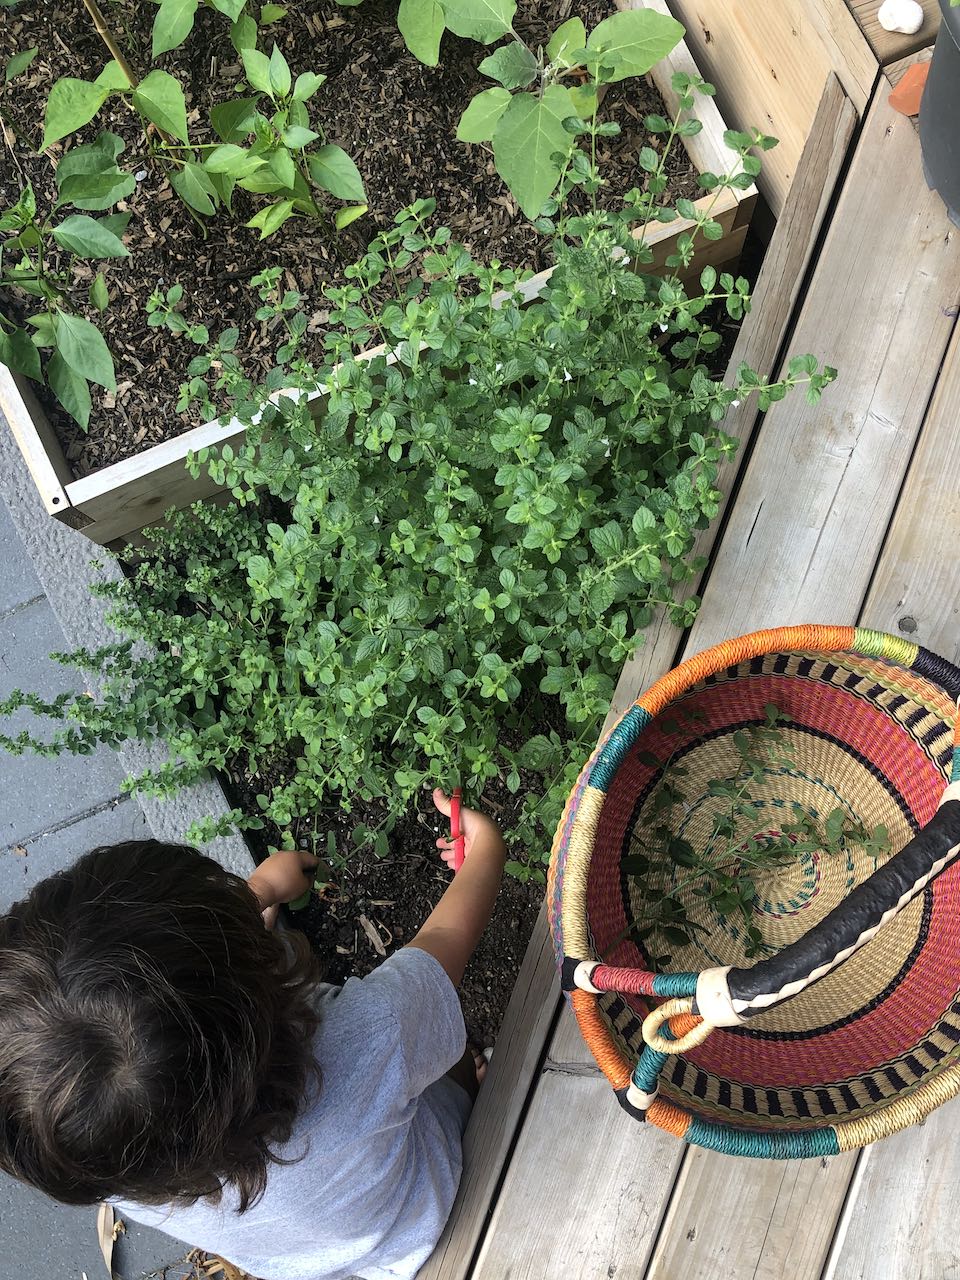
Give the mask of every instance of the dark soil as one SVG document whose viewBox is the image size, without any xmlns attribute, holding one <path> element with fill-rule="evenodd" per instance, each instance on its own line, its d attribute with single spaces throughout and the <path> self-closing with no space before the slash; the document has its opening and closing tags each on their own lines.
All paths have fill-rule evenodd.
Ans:
<svg viewBox="0 0 960 1280">
<path fill-rule="evenodd" d="M 518 212 L 486 148 L 458 143 L 454 131 L 461 112 L 477 91 L 491 84 L 475 71 L 484 51 L 475 43 L 445 35 L 439 68 L 429 70 L 408 54 L 396 29 L 396 6 L 388 0 L 367 0 L 358 8 L 341 8 L 331 0 L 303 0 L 260 38 L 279 43 L 294 72 L 311 69 L 329 77 L 311 105 L 312 119 L 354 158 L 366 182 L 370 213 L 342 233 L 298 218 L 264 243 L 242 225 L 263 199 L 237 192 L 235 219 L 223 214 L 199 227 L 169 187 L 161 163 L 145 156 L 137 118 L 115 98 L 77 138 L 87 142 L 107 127 L 128 141 L 120 164 L 144 175 L 131 199 L 119 206 L 133 213 L 126 239 L 131 259 L 105 264 L 112 302 L 102 326 L 117 365 L 118 393 L 97 392 L 89 436 L 82 433 L 44 390 L 41 395 L 77 477 L 116 462 L 199 424 L 175 412 L 176 393 L 195 348 L 162 330 L 147 328 L 145 302 L 158 283 L 185 285 L 184 315 L 213 331 L 237 324 L 248 367 L 269 363 L 270 339 L 253 318 L 249 278 L 267 266 L 284 266 L 288 286 L 303 290 L 307 311 L 323 324 L 323 284 L 336 280 L 378 230 L 415 197 L 435 196 L 438 220 L 481 256 L 532 269 L 544 267 L 544 241 Z M 15 10 L 4 9 L 0 32 L 0 66 L 16 52 L 38 45 L 35 63 L 2 94 L 4 148 L 0 148 L 0 203 L 15 200 L 25 179 L 32 180 L 42 210 L 54 192 L 52 160 L 34 154 L 50 84 L 63 75 L 92 79 L 109 57 L 78 2 L 26 1 Z M 209 141 L 209 107 L 230 97 L 241 70 L 222 15 L 202 7 L 187 45 L 159 58 L 158 65 L 176 75 L 186 87 L 194 142 Z M 623 128 L 602 159 L 612 198 L 638 184 L 637 151 L 652 140 L 642 126 L 643 115 L 664 110 L 657 92 L 641 81 L 611 90 L 603 110 Z M 575 9 L 590 27 L 611 12 L 610 0 L 529 0 L 516 20 L 519 32 L 534 46 Z M 137 0 L 112 0 L 105 12 L 135 69 L 147 72 L 154 5 Z M 696 195 L 696 177 L 682 148 L 677 148 L 672 195 Z M 76 270 L 80 286 L 93 278 L 88 266 Z"/>
<path fill-rule="evenodd" d="M 352 975 L 365 976 L 390 954 L 411 940 L 449 883 L 451 876 L 434 844 L 439 835 L 448 833 L 447 821 L 434 810 L 429 793 L 424 793 L 422 804 L 392 831 L 387 856 L 380 858 L 370 851 L 351 852 L 344 866 L 334 868 L 333 883 L 322 898 L 315 892 L 308 908 L 287 914 L 288 923 L 306 934 L 320 958 L 324 980 L 340 984 Z M 470 1037 L 482 1047 L 493 1046 L 543 898 L 543 885 L 525 884 L 506 875 L 491 922 L 471 961 L 459 992 Z M 350 814 L 331 808 L 318 816 L 319 852 L 323 853 L 328 833 L 341 850 L 351 848 L 350 830 L 360 821 L 376 826 L 381 815 L 359 804 Z M 230 802 L 256 813 L 255 795 L 259 786 L 247 778 L 222 777 Z M 509 826 L 509 811 L 516 799 L 495 784 L 488 787 L 483 802 L 491 814 Z M 249 833 L 256 858 L 285 843 L 276 828 Z M 313 847 L 306 834 L 297 841 L 304 847 Z M 303 824 L 294 831 L 295 838 L 307 827 Z"/>
</svg>

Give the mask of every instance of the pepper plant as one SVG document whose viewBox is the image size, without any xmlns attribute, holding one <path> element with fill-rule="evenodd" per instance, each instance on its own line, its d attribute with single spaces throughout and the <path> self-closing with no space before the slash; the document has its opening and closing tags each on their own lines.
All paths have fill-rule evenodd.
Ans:
<svg viewBox="0 0 960 1280">
<path fill-rule="evenodd" d="M 73 268 L 78 261 L 121 259 L 130 256 L 122 238 L 130 218 L 128 213 L 114 213 L 94 219 L 89 211 L 104 212 L 133 190 L 134 179 L 119 168 L 117 160 L 124 147 L 121 138 L 105 132 L 93 143 L 73 149 L 55 173 L 58 195 L 51 209 L 39 212 L 34 190 L 28 182 L 15 204 L 0 213 L 0 287 L 21 300 L 15 314 L 28 313 L 22 321 L 15 320 L 8 303 L 0 313 L 0 363 L 35 380 L 46 380 L 67 412 L 85 429 L 91 412 L 90 382 L 115 390 L 114 362 L 102 334 L 80 311 L 84 301 L 101 313 L 109 306 L 109 291 L 103 271 L 98 271 L 91 284 L 80 289 Z M 65 214 L 68 205 L 83 211 Z M 50 352 L 43 366 L 40 351 Z"/>
<path fill-rule="evenodd" d="M 272 3 L 254 5 L 248 0 L 154 0 L 158 5 L 152 29 L 152 55 L 154 59 L 182 45 L 193 29 L 197 12 L 204 7 L 220 12 L 230 20 L 230 39 L 238 53 L 245 48 L 256 47 L 259 27 L 278 21 L 287 14 L 287 7 Z"/>
<path fill-rule="evenodd" d="M 211 769 L 226 769 L 259 789 L 256 811 L 231 814 L 236 825 L 321 826 L 325 809 L 364 810 L 354 838 L 376 842 L 426 784 L 462 785 L 475 803 L 494 782 L 517 794 L 513 872 L 536 877 L 567 791 L 603 721 L 618 673 L 658 609 L 682 627 L 697 614 L 695 536 L 719 511 L 718 467 L 738 446 L 722 425 L 732 401 L 754 394 L 763 408 L 801 383 L 814 403 L 834 372 L 798 356 L 775 383 L 742 366 L 723 382 L 717 369 L 720 315 L 741 318 L 748 299 L 748 281 L 705 266 L 695 297 L 672 275 L 645 274 L 653 255 L 631 232 L 658 213 L 657 195 L 633 190 L 624 204 L 573 215 L 562 202 L 549 224 L 556 269 L 532 302 L 522 290 L 523 273 L 477 260 L 429 222 L 430 201 L 406 209 L 337 286 L 328 286 L 329 326 L 323 339 L 314 335 L 295 291 L 280 292 L 278 271 L 263 274 L 258 318 L 283 334 L 274 366 L 261 384 L 245 375 L 234 340 L 195 360 L 181 402 L 246 424 L 245 443 L 204 450 L 193 459 L 231 498 L 226 508 L 205 503 L 174 516 L 128 559 L 128 577 L 103 587 L 120 638 L 104 650 L 63 655 L 94 688 L 94 697 L 14 694 L 0 707 L 65 720 L 47 740 L 26 729 L 1 739 L 11 750 L 80 751 L 132 737 L 163 739 L 169 761 L 130 780 L 128 786 L 167 794 Z M 386 303 L 375 301 L 399 270 L 410 280 Z M 192 835 L 206 839 L 224 826 L 210 821 Z"/>
</svg>

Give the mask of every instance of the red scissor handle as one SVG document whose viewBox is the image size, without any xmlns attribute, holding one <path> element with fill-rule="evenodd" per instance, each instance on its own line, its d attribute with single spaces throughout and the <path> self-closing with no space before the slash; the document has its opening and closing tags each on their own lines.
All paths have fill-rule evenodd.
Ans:
<svg viewBox="0 0 960 1280">
<path fill-rule="evenodd" d="M 451 801 L 451 839 L 454 844 L 454 872 L 459 871 L 463 864 L 465 853 L 465 838 L 461 828 L 462 789 L 458 787 L 453 790 Z"/>
</svg>

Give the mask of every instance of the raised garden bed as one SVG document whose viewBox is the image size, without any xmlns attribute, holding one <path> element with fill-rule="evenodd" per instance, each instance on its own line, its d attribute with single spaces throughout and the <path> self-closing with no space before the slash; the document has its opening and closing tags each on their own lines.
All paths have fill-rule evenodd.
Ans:
<svg viewBox="0 0 960 1280">
<path fill-rule="evenodd" d="M 441 135 L 439 172 L 435 181 L 418 168 L 419 157 L 381 144 L 382 117 L 372 141 L 368 181 L 375 217 L 387 222 L 396 206 L 428 189 L 439 195 L 438 220 L 452 227 L 455 234 L 505 261 L 537 268 L 540 245 L 536 234 L 518 214 L 502 184 L 477 147 L 467 148 L 453 139 L 455 119 L 475 88 L 469 77 L 476 62 L 476 46 L 471 45 L 469 57 L 446 59 L 437 73 L 421 67 L 401 49 L 390 12 L 369 8 L 339 12 L 331 4 L 304 18 L 304 26 L 326 21 L 331 48 L 356 26 L 361 33 L 346 48 L 361 43 L 355 62 L 345 61 L 341 120 L 324 117 L 330 136 L 350 147 L 349 120 L 354 127 L 353 153 L 364 171 L 364 155 L 357 139 L 364 133 L 353 105 L 361 95 L 364 76 L 382 97 L 385 85 L 414 75 L 440 93 L 435 134 Z M 0 367 L 0 404 L 18 441 L 48 512 L 104 546 L 129 537 L 173 507 L 180 508 L 219 491 L 206 475 L 194 481 L 183 466 L 188 454 L 210 444 L 237 440 L 244 428 L 212 422 L 186 431 L 169 404 L 179 375 L 170 368 L 162 405 L 156 393 L 148 430 L 181 431 L 149 448 L 78 477 L 70 454 L 83 453 L 85 443 L 53 422 L 31 384 Z M 723 237 L 704 246 L 695 267 L 729 265 L 739 256 L 755 199 L 754 189 L 702 197 L 723 229 Z M 206 304 L 228 324 L 231 289 L 237 290 L 259 266 L 278 261 L 274 247 L 262 264 L 250 255 L 256 241 L 237 241 L 238 227 L 216 233 L 235 237 L 219 244 L 229 263 L 243 264 L 220 291 L 217 281 L 204 283 Z M 731 156 L 723 144 L 724 123 L 711 99 L 700 99 L 697 110 L 703 132 L 684 141 L 695 172 L 726 170 Z M 363 219 L 339 240 L 310 245 L 306 251 L 316 284 L 332 277 L 371 233 L 370 219 Z M 696 72 L 688 50 L 681 44 L 651 76 L 669 111 L 674 97 L 669 80 L 674 71 Z M 662 265 L 689 224 L 682 220 L 654 226 L 645 237 L 656 253 L 652 270 Z M 610 97 L 624 95 L 625 117 L 640 116 L 651 104 L 630 100 L 630 86 L 618 86 Z M 371 67 L 373 50 L 385 44 L 393 61 L 389 78 Z M 637 150 L 644 142 L 642 127 L 616 140 Z M 410 117 L 416 86 L 403 86 L 402 116 Z M 638 179 L 630 155 L 621 181 L 624 190 Z M 385 175 L 377 196 L 373 157 L 382 158 Z M 188 259 L 198 248 L 194 237 L 180 253 Z M 532 294 L 547 278 L 543 272 L 528 284 Z M 646 0 L 646 6 L 666 11 L 662 0 Z M 401 186 L 396 175 L 406 169 L 408 186 Z M 551 9 L 550 24 L 566 14 Z M 472 192 L 465 210 L 462 206 L 464 190 Z M 481 197 L 472 193 L 479 173 Z M 280 255 L 285 264 L 290 256 L 285 245 Z M 424 126 L 418 105 L 417 133 Z M 597 17 L 608 7 L 598 2 Z"/>
</svg>

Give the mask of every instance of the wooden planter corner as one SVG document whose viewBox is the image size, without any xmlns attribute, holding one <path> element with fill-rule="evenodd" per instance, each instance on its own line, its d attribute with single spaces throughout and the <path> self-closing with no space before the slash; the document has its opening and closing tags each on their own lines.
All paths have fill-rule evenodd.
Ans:
<svg viewBox="0 0 960 1280">
<path fill-rule="evenodd" d="M 0 365 L 0 408 L 9 422 L 48 513 L 106 547 L 131 537 L 146 526 L 159 522 L 170 508 L 180 509 L 224 490 L 204 473 L 195 481 L 185 468 L 187 454 L 208 446 L 241 443 L 245 428 L 239 423 L 210 422 L 80 479 L 74 479 L 60 443 L 27 380 Z M 704 266 L 724 267 L 737 262 L 756 200 L 756 188 L 744 191 L 725 190 L 703 196 L 695 202 L 698 210 L 708 210 L 724 230 L 720 240 L 700 241 L 694 266 L 680 276 L 693 287 Z M 698 172 L 726 173 L 734 155 L 723 144 L 725 125 L 713 98 L 700 97 L 694 114 L 703 122 L 700 134 L 682 140 Z M 653 262 L 641 270 L 661 273 L 680 235 L 693 230 L 695 223 L 681 219 L 648 227 L 645 238 L 653 253 Z M 688 48 L 683 42 L 650 73 L 670 112 L 676 112 L 677 97 L 670 84 L 674 72 L 699 73 Z M 620 8 L 649 8 L 669 13 L 665 0 L 616 0 Z M 539 294 L 551 272 L 535 274 L 522 288 L 530 299 Z M 318 417 L 324 397 L 318 392 L 314 397 Z"/>
</svg>

